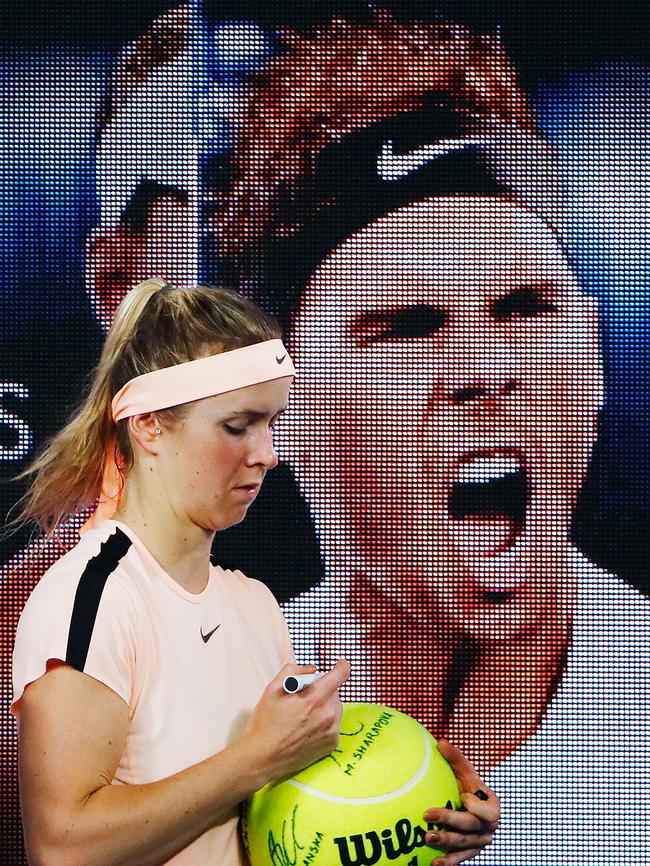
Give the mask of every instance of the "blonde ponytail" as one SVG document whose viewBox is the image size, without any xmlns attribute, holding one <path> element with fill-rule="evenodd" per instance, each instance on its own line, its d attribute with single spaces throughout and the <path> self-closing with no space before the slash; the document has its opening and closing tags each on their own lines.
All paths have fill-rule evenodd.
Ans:
<svg viewBox="0 0 650 866">
<path fill-rule="evenodd" d="M 36 459 L 18 478 L 29 477 L 33 479 L 21 503 L 21 512 L 10 525 L 20 525 L 33 520 L 48 534 L 70 515 L 94 505 L 99 495 L 107 446 L 115 437 L 124 466 L 129 469 L 133 458 L 125 422 L 115 425 L 111 412 L 112 398 L 126 382 L 138 375 L 220 351 L 225 351 L 280 336 L 277 323 L 242 296 L 224 289 L 199 287 L 186 289 L 166 285 L 163 281 L 152 279 L 138 285 L 128 293 L 118 309 L 93 375 L 89 393 L 64 428 L 49 441 Z M 183 406 L 158 413 L 162 420 L 171 423 L 178 418 Z"/>
</svg>

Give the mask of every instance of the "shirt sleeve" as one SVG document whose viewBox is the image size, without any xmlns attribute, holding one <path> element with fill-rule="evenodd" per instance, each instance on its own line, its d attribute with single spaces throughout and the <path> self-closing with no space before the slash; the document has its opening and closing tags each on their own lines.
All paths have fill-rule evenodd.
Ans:
<svg viewBox="0 0 650 866">
<path fill-rule="evenodd" d="M 276 633 L 279 645 L 279 651 L 284 663 L 295 663 L 296 659 L 287 623 L 277 601 L 273 597 L 272 612 L 272 617 L 274 620 Z"/>
<path fill-rule="evenodd" d="M 288 626 L 281 609 L 271 590 L 259 580 L 246 578 L 252 588 L 264 606 L 270 623 L 272 633 L 281 665 L 295 662 L 295 656 Z"/>
<path fill-rule="evenodd" d="M 106 685 L 130 706 L 136 651 L 136 612 L 133 598 L 120 578 L 114 574 L 110 575 L 100 593 L 83 593 L 80 577 L 63 573 L 56 569 L 44 577 L 30 597 L 19 620 L 13 654 L 13 694 L 11 712 L 20 715 L 20 702 L 27 686 L 58 665 L 67 664 Z"/>
</svg>

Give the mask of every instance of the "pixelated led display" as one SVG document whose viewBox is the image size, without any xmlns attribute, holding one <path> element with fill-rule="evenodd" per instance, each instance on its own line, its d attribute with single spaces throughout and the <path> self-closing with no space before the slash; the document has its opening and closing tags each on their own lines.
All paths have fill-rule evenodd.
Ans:
<svg viewBox="0 0 650 866">
<path fill-rule="evenodd" d="M 564 12 L 537 37 L 535 21 L 502 3 L 497 20 L 450 10 L 360 9 L 341 3 L 301 21 L 296 10 L 196 3 L 155 8 L 124 37 L 48 40 L 40 29 L 31 42 L 2 48 L 9 118 L 1 231 L 7 256 L 1 285 L 0 454 L 3 517 L 14 518 L 28 482 L 17 478 L 79 403 L 118 305 L 132 286 L 152 277 L 177 285 L 218 283 L 237 289 L 278 318 L 298 373 L 274 437 L 279 459 L 243 522 L 215 536 L 213 559 L 266 582 L 283 606 L 298 661 L 326 670 L 342 657 L 353 664 L 342 698 L 394 706 L 460 747 L 501 799 L 503 818 L 494 842 L 474 862 L 489 866 L 649 862 L 650 700 L 648 324 L 650 312 L 647 232 L 649 71 L 619 47 L 582 56 L 575 24 L 563 43 Z M 5 535 L 1 584 L 0 863 L 26 864 L 18 804 L 16 722 L 12 715 L 11 652 L 20 611 L 43 573 L 77 542 L 81 517 L 72 517 L 49 538 L 24 525 Z M 421 852 L 409 864 L 430 863 Z"/>
</svg>

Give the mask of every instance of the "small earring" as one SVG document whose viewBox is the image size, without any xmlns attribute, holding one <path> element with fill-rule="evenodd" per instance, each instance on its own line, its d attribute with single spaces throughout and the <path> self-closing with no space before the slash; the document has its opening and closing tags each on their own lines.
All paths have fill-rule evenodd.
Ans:
<svg viewBox="0 0 650 866">
<path fill-rule="evenodd" d="M 154 433 L 157 434 L 161 434 L 162 432 L 161 428 L 157 427 L 154 429 Z"/>
</svg>

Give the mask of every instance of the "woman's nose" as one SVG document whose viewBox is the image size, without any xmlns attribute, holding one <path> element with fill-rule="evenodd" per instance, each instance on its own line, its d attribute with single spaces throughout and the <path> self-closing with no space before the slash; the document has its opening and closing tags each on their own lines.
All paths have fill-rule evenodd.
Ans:
<svg viewBox="0 0 650 866">
<path fill-rule="evenodd" d="M 278 456 L 276 452 L 272 446 L 267 453 L 266 459 L 265 466 L 267 470 L 274 468 L 278 463 Z"/>
<path fill-rule="evenodd" d="M 249 459 L 252 464 L 257 464 L 262 465 L 267 470 L 275 467 L 278 462 L 278 457 L 273 444 L 273 430 L 267 432 L 262 434 L 256 438 L 255 446 L 250 454 Z"/>
</svg>

